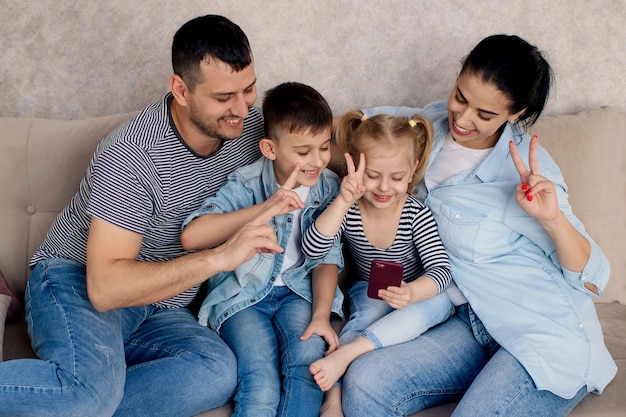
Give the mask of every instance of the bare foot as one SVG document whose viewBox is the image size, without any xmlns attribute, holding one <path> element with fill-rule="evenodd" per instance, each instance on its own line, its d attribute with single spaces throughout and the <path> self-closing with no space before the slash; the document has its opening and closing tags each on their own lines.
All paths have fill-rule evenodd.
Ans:
<svg viewBox="0 0 626 417">
<path fill-rule="evenodd" d="M 342 403 L 341 398 L 342 390 L 340 386 L 334 386 L 328 391 L 327 391 L 324 397 L 324 401 L 320 410 L 320 417 L 344 417 L 342 409 Z"/>
<path fill-rule="evenodd" d="M 338 349 L 327 356 L 316 361 L 310 365 L 309 369 L 320 389 L 325 392 L 332 388 L 333 386 L 345 372 L 350 362 L 343 358 L 342 351 L 343 346 L 340 346 Z"/>
<path fill-rule="evenodd" d="M 359 336 L 351 342 L 347 344 L 339 346 L 339 348 L 327 356 L 316 361 L 310 365 L 309 369 L 320 389 L 325 392 L 331 389 L 347 369 L 351 362 L 364 353 L 374 350 L 374 346 L 364 337 Z"/>
</svg>

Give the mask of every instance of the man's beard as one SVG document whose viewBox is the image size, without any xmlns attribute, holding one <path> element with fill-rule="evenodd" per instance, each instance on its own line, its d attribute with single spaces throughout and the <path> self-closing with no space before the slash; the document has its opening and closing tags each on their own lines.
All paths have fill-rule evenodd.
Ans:
<svg viewBox="0 0 626 417">
<path fill-rule="evenodd" d="M 189 115 L 190 121 L 197 129 L 205 135 L 216 139 L 222 141 L 232 140 L 240 136 L 243 129 L 239 132 L 233 137 L 226 136 L 219 131 L 219 119 L 217 119 L 217 123 L 213 124 L 203 121 L 193 107 L 190 107 L 189 111 Z"/>
</svg>

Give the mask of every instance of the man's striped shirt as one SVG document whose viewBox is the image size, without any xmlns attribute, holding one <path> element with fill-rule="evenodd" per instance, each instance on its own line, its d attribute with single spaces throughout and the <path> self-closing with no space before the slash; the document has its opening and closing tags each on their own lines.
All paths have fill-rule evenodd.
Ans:
<svg viewBox="0 0 626 417">
<path fill-rule="evenodd" d="M 263 119 L 259 110 L 253 107 L 245 121 L 243 133 L 238 139 L 224 141 L 220 149 L 208 157 L 197 155 L 184 143 L 174 125 L 169 108 L 172 95 L 168 93 L 163 99 L 151 105 L 113 131 L 101 141 L 96 150 L 77 193 L 56 219 L 42 244 L 31 260 L 30 266 L 45 258 L 68 258 L 86 264 L 86 245 L 91 215 L 143 236 L 137 260 L 155 262 L 169 260 L 186 254 L 180 243 L 181 224 L 188 214 L 198 208 L 207 197 L 214 195 L 230 173 L 237 168 L 251 163 L 260 157 L 258 142 L 263 136 Z M 187 305 L 197 293 L 197 286 L 179 295 L 155 304 L 160 307 L 179 307 Z"/>
</svg>

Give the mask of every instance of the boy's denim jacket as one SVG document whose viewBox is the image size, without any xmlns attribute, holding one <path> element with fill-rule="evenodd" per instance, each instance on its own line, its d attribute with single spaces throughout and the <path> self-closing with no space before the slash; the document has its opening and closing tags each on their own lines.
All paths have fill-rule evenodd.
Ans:
<svg viewBox="0 0 626 417">
<path fill-rule="evenodd" d="M 271 290 L 282 265 L 284 254 L 257 253 L 252 259 L 244 263 L 234 271 L 221 273 L 208 279 L 208 292 L 199 312 L 199 322 L 203 325 L 208 325 L 218 332 L 221 324 L 233 314 L 262 300 Z M 230 212 L 257 204 L 270 198 L 279 188 L 275 174 L 272 161 L 262 157 L 254 163 L 237 170 L 230 175 L 215 196 L 207 199 L 200 208 L 187 217 L 183 224 L 183 228 L 192 220 L 205 214 Z M 340 271 L 343 267 L 343 259 L 340 242 L 336 242 L 324 258 L 316 260 L 305 258 L 303 264 L 284 273 L 284 282 L 292 291 L 312 303 L 311 271 L 319 264 L 337 264 Z M 315 185 L 311 187 L 309 199 L 305 204 L 301 224 L 303 234 L 339 192 L 340 180 L 332 171 L 325 169 Z M 293 213 L 273 217 L 269 224 L 273 225 L 279 245 L 285 248 L 291 232 Z M 331 310 L 343 317 L 342 310 L 343 295 L 338 287 Z"/>
</svg>

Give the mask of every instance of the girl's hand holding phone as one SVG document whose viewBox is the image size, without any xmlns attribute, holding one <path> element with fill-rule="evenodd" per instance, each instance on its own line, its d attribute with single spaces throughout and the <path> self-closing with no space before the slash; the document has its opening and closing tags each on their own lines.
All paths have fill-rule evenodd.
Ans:
<svg viewBox="0 0 626 417">
<path fill-rule="evenodd" d="M 394 286 L 390 286 L 386 289 L 382 289 L 378 291 L 379 297 L 387 303 L 391 307 L 395 309 L 400 309 L 404 307 L 411 302 L 412 296 L 412 290 L 410 285 L 403 281 L 402 280 L 400 287 Z"/>
</svg>

